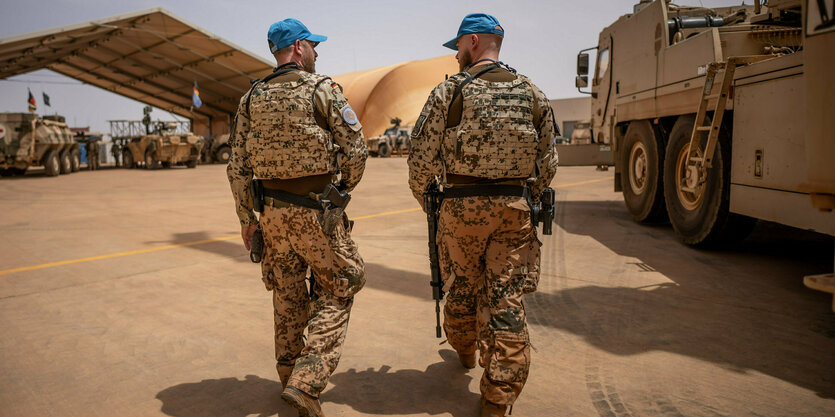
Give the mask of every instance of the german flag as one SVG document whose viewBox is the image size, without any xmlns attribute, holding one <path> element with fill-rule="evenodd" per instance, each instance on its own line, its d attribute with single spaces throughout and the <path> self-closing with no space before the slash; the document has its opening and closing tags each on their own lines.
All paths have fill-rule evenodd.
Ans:
<svg viewBox="0 0 835 417">
<path fill-rule="evenodd" d="M 27 89 L 28 93 L 28 109 L 30 113 L 34 113 L 37 109 L 37 105 L 34 97 L 29 89 Z"/>
<path fill-rule="evenodd" d="M 193 87 L 193 93 L 192 98 L 194 107 L 199 108 L 201 107 L 203 103 L 200 97 L 198 85 L 195 79 Z"/>
</svg>

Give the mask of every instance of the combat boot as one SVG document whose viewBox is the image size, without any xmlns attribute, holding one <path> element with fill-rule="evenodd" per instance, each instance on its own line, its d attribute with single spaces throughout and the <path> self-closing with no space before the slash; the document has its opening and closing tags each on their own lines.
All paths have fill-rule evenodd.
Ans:
<svg viewBox="0 0 835 417">
<path fill-rule="evenodd" d="M 488 401 L 482 398 L 481 402 L 481 406 L 480 417 L 504 417 L 507 410 L 507 405 L 501 404 L 496 404 Z"/>
<path fill-rule="evenodd" d="M 284 390 L 281 396 L 287 403 L 297 409 L 300 417 L 324 417 L 318 398 L 313 397 L 292 386 L 288 386 Z"/>
</svg>

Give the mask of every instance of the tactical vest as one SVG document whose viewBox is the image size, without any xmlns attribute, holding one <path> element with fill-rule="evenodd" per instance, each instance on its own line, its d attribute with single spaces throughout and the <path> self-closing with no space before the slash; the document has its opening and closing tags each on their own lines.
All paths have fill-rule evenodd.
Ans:
<svg viewBox="0 0 835 417">
<path fill-rule="evenodd" d="M 526 178 L 535 174 L 535 163 L 537 152 L 538 135 L 533 124 L 533 92 L 526 77 L 518 76 L 516 80 L 507 82 L 491 82 L 475 78 L 470 81 L 460 92 L 463 102 L 461 121 L 458 125 L 445 129 L 443 145 L 443 157 L 447 173 L 493 179 L 506 178 Z"/>
<path fill-rule="evenodd" d="M 299 71 L 300 79 L 296 81 L 271 83 L 257 82 L 249 93 L 249 132 L 246 142 L 246 148 L 255 176 L 264 179 L 289 179 L 336 172 L 334 148 L 330 132 L 316 124 L 313 96 L 318 83 L 323 77 Z"/>
</svg>

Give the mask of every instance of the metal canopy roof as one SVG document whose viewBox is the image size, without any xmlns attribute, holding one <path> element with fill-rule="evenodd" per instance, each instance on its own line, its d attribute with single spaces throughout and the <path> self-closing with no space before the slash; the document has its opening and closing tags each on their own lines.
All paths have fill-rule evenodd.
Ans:
<svg viewBox="0 0 835 417">
<path fill-rule="evenodd" d="M 250 87 L 250 79 L 260 78 L 271 72 L 273 64 L 161 8 L 153 8 L 128 14 L 16 36 L 0 39 L 0 79 L 40 69 L 46 68 L 78 80 L 165 110 L 190 118 L 227 116 L 235 113 L 240 96 Z M 192 87 L 196 80 L 204 106 L 190 110 L 192 103 Z"/>
</svg>

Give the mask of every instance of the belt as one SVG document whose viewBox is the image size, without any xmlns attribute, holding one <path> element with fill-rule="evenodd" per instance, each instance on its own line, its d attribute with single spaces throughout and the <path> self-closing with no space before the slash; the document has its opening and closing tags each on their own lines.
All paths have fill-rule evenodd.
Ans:
<svg viewBox="0 0 835 417">
<path fill-rule="evenodd" d="M 518 185 L 496 184 L 479 184 L 475 185 L 462 185 L 445 188 L 443 192 L 444 198 L 460 198 L 484 196 L 497 196 L 520 197 L 530 198 L 530 193 L 528 187 Z"/>
<path fill-rule="evenodd" d="M 307 196 L 310 192 L 321 193 L 326 186 L 332 182 L 332 176 L 329 174 L 324 174 L 290 179 L 261 179 L 264 188 L 269 189 L 280 190 L 302 196 Z"/>
<path fill-rule="evenodd" d="M 450 184 L 457 185 L 491 184 L 501 184 L 520 185 L 524 185 L 526 180 L 525 178 L 499 178 L 493 179 L 463 175 L 455 174 L 447 174 L 446 178 L 446 182 Z"/>
<path fill-rule="evenodd" d="M 279 190 L 269 189 L 263 189 L 263 195 L 266 200 L 268 198 L 293 205 L 319 210 L 324 210 L 321 204 L 316 200 L 306 197 Z M 275 204 L 272 204 L 275 208 Z"/>
</svg>

